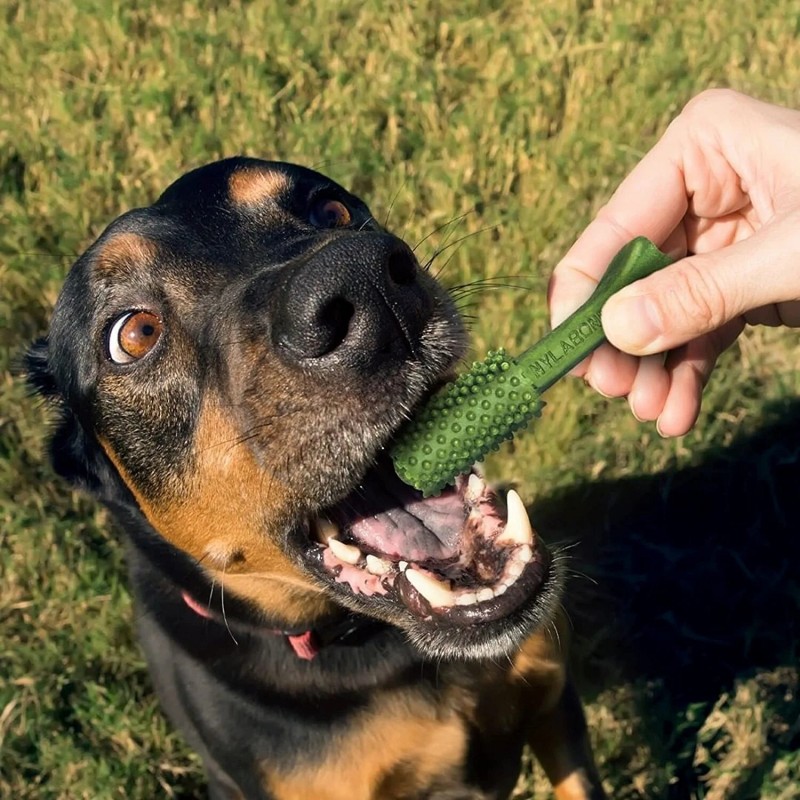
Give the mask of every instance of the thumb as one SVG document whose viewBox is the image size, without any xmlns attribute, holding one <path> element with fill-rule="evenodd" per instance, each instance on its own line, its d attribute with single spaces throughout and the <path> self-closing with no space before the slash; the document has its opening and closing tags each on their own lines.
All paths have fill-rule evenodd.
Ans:
<svg viewBox="0 0 800 800">
<path fill-rule="evenodd" d="M 770 226 L 747 239 L 713 252 L 688 257 L 620 291 L 609 299 L 602 312 L 602 324 L 608 340 L 620 350 L 636 355 L 646 355 L 667 351 L 712 331 L 748 311 L 769 304 L 800 298 L 800 238 L 795 231 L 787 231 L 785 236 Z"/>
</svg>

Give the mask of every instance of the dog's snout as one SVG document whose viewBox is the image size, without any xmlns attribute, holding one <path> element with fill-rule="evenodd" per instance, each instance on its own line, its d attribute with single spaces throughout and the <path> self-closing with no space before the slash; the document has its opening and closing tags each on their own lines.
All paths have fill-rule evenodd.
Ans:
<svg viewBox="0 0 800 800">
<path fill-rule="evenodd" d="M 406 244 L 390 234 L 363 232 L 336 238 L 303 263 L 290 265 L 275 298 L 272 317 L 272 341 L 283 359 L 308 365 L 315 361 L 357 368 L 373 368 L 378 362 L 413 356 L 420 333 L 430 315 L 432 304 L 428 291 L 421 281 L 416 258 Z"/>
</svg>

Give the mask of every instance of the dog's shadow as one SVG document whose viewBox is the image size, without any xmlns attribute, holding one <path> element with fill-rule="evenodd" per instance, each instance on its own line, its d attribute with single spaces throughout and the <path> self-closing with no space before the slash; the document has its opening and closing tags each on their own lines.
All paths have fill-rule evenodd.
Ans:
<svg viewBox="0 0 800 800">
<path fill-rule="evenodd" d="M 738 679 L 758 670 L 796 664 L 800 650 L 800 400 L 768 406 L 763 427 L 755 435 L 736 438 L 730 446 L 708 451 L 697 466 L 650 476 L 580 484 L 538 501 L 532 511 L 533 522 L 549 541 L 571 541 L 569 564 L 575 572 L 568 585 L 567 605 L 573 624 L 577 677 L 588 700 L 613 684 L 653 682 L 675 708 L 713 702 Z M 642 736 L 664 737 L 664 729 L 641 732 Z"/>
</svg>

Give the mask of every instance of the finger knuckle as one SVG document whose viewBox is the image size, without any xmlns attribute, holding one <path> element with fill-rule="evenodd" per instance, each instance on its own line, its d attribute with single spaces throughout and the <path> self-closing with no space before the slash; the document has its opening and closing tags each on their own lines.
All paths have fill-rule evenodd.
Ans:
<svg viewBox="0 0 800 800">
<path fill-rule="evenodd" d="M 714 277 L 712 271 L 692 261 L 686 261 L 678 264 L 672 276 L 669 289 L 662 294 L 662 302 L 665 308 L 664 315 L 668 323 L 671 319 L 684 320 L 692 329 L 701 332 L 713 330 L 725 322 L 727 318 L 726 314 L 727 302 L 725 294 Z"/>
<path fill-rule="evenodd" d="M 704 90 L 690 100 L 683 109 L 682 116 L 690 121 L 715 119 L 720 113 L 724 113 L 736 108 L 742 103 L 745 96 L 734 90 L 726 88 L 712 88 Z"/>
</svg>

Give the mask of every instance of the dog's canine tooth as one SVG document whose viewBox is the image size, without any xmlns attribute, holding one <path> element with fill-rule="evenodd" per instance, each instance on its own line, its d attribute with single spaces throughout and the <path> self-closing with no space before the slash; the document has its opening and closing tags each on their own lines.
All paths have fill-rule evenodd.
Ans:
<svg viewBox="0 0 800 800">
<path fill-rule="evenodd" d="M 467 488 L 464 496 L 466 500 L 473 501 L 477 501 L 483 493 L 485 489 L 485 483 L 481 477 L 471 472 L 468 479 Z"/>
<path fill-rule="evenodd" d="M 508 511 L 505 529 L 495 539 L 496 544 L 503 544 L 526 545 L 530 547 L 533 543 L 533 530 L 525 506 L 517 492 L 512 489 L 507 492 L 507 507 Z"/>
<path fill-rule="evenodd" d="M 358 564 L 362 557 L 362 553 L 358 547 L 344 543 L 332 536 L 328 540 L 328 545 L 332 553 L 340 560 L 352 565 Z"/>
<path fill-rule="evenodd" d="M 417 570 L 410 566 L 404 573 L 409 582 L 433 607 L 448 607 L 453 606 L 456 602 L 456 597 L 449 585 Z"/>
<path fill-rule="evenodd" d="M 405 572 L 408 567 L 408 562 L 402 560 L 398 562 L 398 567 L 401 572 Z"/>
<path fill-rule="evenodd" d="M 339 531 L 338 527 L 329 520 L 323 517 L 317 517 L 313 522 L 313 529 L 315 537 L 320 543 L 327 545 L 330 539 L 338 535 Z"/>
<path fill-rule="evenodd" d="M 366 565 L 367 571 L 374 575 L 378 576 L 387 574 L 391 568 L 391 563 L 370 554 L 366 555 Z"/>
</svg>

